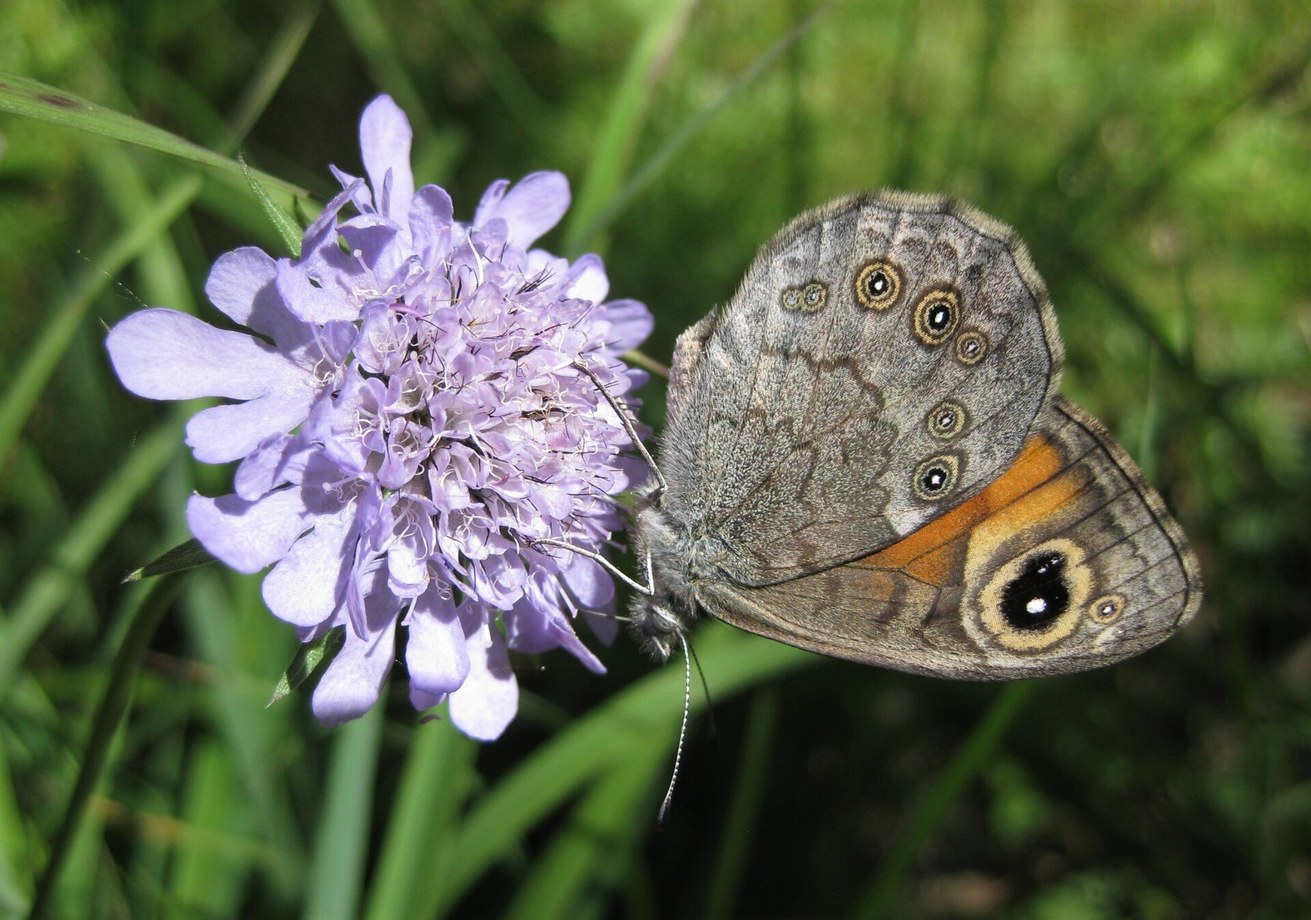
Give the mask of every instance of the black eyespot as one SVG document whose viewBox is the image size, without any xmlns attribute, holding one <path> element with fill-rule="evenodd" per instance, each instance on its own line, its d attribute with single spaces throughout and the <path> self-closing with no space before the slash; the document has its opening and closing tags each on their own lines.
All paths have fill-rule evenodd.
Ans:
<svg viewBox="0 0 1311 920">
<path fill-rule="evenodd" d="M 912 485 L 915 493 L 919 498 L 930 501 L 936 501 L 951 493 L 955 488 L 958 476 L 959 462 L 954 455 L 947 454 L 934 457 L 924 461 L 916 468 Z"/>
<path fill-rule="evenodd" d="M 900 292 L 901 284 L 901 275 L 898 269 L 888 261 L 876 260 L 865 265 L 858 273 L 855 284 L 855 292 L 858 303 L 866 308 L 880 310 L 886 309 L 895 302 Z"/>
<path fill-rule="evenodd" d="M 915 333 L 920 340 L 928 345 L 935 346 L 942 343 L 954 332 L 959 320 L 959 295 L 953 290 L 942 288 L 935 288 L 924 294 L 916 304 L 913 320 Z"/>
<path fill-rule="evenodd" d="M 955 345 L 955 355 L 957 360 L 963 364 L 968 365 L 977 364 L 988 352 L 988 339 L 982 332 L 975 330 L 965 330 L 957 338 Z"/>
<path fill-rule="evenodd" d="M 1066 557 L 1060 552 L 1048 551 L 1034 556 L 1026 562 L 1022 571 L 1004 587 L 1001 602 L 1001 612 L 1007 624 L 1018 630 L 1041 630 L 1062 615 L 1069 607 L 1070 589 L 1065 577 Z"/>
<path fill-rule="evenodd" d="M 781 299 L 781 304 L 784 309 L 793 310 L 800 309 L 802 304 L 802 294 L 800 290 L 796 288 L 787 288 L 782 292 Z"/>
<path fill-rule="evenodd" d="M 930 330 L 940 333 L 949 327 L 953 317 L 951 305 L 945 301 L 938 301 L 930 306 L 927 318 L 927 324 Z"/>
</svg>

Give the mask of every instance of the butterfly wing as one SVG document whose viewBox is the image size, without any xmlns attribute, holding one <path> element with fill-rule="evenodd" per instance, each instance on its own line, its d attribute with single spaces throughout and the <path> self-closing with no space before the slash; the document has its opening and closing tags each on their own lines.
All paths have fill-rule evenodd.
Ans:
<svg viewBox="0 0 1311 920">
<path fill-rule="evenodd" d="M 984 215 L 945 198 L 886 193 L 849 197 L 797 219 L 764 248 L 732 301 L 684 333 L 676 347 L 660 461 L 670 485 L 660 506 L 689 531 L 698 565 L 746 585 L 774 584 L 891 545 L 982 489 L 1012 463 L 1056 380 L 1062 352 L 1044 287 L 1014 232 Z"/>
<path fill-rule="evenodd" d="M 863 558 L 782 583 L 757 588 L 710 581 L 696 586 L 698 600 L 712 615 L 745 630 L 828 655 L 909 671 L 957 678 L 992 679 L 1037 676 L 1084 670 L 1129 657 L 1161 642 L 1197 612 L 1202 590 L 1197 563 L 1180 529 L 1132 461 L 1095 420 L 1059 396 L 1047 407 L 1015 464 L 983 491 L 899 542 Z"/>
</svg>

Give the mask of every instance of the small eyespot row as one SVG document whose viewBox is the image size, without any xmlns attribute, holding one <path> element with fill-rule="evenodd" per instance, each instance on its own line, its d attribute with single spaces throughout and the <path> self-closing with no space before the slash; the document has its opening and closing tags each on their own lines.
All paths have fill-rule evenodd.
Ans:
<svg viewBox="0 0 1311 920">
<path fill-rule="evenodd" d="M 781 305 L 786 310 L 810 313 L 818 312 L 826 305 L 828 293 L 826 285 L 818 281 L 813 281 L 801 287 L 790 287 L 783 290 L 781 297 Z"/>
</svg>

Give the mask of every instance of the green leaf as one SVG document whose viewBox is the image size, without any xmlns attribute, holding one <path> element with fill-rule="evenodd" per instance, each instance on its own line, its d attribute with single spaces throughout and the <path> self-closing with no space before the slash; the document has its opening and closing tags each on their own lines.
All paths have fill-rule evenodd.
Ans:
<svg viewBox="0 0 1311 920">
<path fill-rule="evenodd" d="M 315 640 L 300 646 L 293 660 L 277 684 L 267 706 L 272 706 L 296 689 L 319 668 L 332 660 L 344 644 L 345 627 L 336 627 Z"/>
<path fill-rule="evenodd" d="M 196 540 L 192 539 L 170 549 L 146 565 L 130 573 L 122 579 L 123 583 L 135 582 L 148 577 L 153 577 L 186 570 L 209 564 L 216 561 Z"/>
<path fill-rule="evenodd" d="M 261 182 L 256 171 L 249 167 L 243 156 L 239 155 L 238 162 L 249 186 L 293 257 L 299 257 L 301 251 L 302 229 L 290 212 L 273 200 Z"/>
<path fill-rule="evenodd" d="M 155 126 L 140 121 L 122 113 L 107 109 L 66 91 L 15 74 L 0 72 L 0 110 L 40 120 L 49 123 L 111 138 L 154 150 L 207 167 L 221 173 L 240 177 L 243 173 L 241 166 L 230 158 L 222 156 Z M 309 197 L 308 190 L 267 174 L 257 172 L 260 182 L 290 197 Z"/>
</svg>

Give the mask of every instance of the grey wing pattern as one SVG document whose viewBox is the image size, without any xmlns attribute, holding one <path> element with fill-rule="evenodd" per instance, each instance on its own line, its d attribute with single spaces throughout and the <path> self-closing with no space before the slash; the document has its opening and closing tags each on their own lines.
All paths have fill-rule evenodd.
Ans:
<svg viewBox="0 0 1311 920">
<path fill-rule="evenodd" d="M 1017 464 L 983 492 L 904 541 L 860 559 L 782 583 L 756 587 L 709 581 L 697 587 L 698 602 L 719 619 L 757 634 L 833 656 L 915 672 L 966 679 L 1006 679 L 1066 673 L 1101 666 L 1138 654 L 1166 639 L 1196 614 L 1203 594 L 1198 564 L 1180 528 L 1132 461 L 1096 421 L 1059 396 L 1043 413 Z M 1047 581 L 1034 582 L 1028 575 L 1034 565 L 1053 565 Z M 1024 601 L 1033 595 L 1052 601 L 1038 614 Z"/>
<path fill-rule="evenodd" d="M 660 458 L 671 486 L 661 505 L 689 528 L 699 565 L 747 586 L 775 583 L 869 553 L 892 543 L 979 490 L 1011 463 L 1055 383 L 1062 351 L 1045 289 L 1022 244 L 1006 226 L 947 198 L 884 193 L 849 197 L 798 218 L 763 248 L 731 303 L 684 334 L 675 353 L 670 412 Z M 869 266 L 886 265 L 896 284 L 887 303 L 875 303 Z"/>
</svg>

